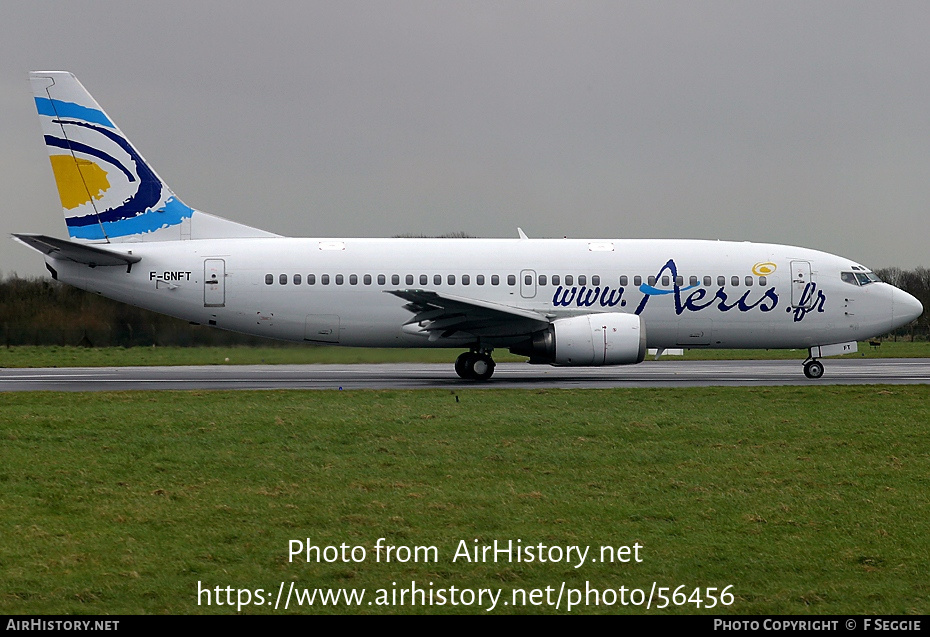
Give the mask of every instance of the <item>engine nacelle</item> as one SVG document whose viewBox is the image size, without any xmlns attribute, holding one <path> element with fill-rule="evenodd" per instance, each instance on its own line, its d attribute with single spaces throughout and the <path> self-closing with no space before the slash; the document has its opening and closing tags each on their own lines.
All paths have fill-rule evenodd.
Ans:
<svg viewBox="0 0 930 637">
<path fill-rule="evenodd" d="M 531 363 L 545 363 L 562 366 L 595 366 L 633 364 L 643 361 L 646 353 L 646 338 L 645 327 L 640 316 L 626 313 L 600 313 L 555 320 L 547 329 L 534 334 L 531 341 L 511 348 L 512 353 L 529 356 Z"/>
</svg>

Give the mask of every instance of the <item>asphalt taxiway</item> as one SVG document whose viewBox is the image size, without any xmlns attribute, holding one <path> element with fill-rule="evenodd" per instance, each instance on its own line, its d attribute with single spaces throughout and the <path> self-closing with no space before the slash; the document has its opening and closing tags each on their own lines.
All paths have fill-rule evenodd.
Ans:
<svg viewBox="0 0 930 637">
<path fill-rule="evenodd" d="M 473 387 L 509 389 L 549 388 L 678 387 L 713 386 L 748 386 L 896 384 L 930 384 L 930 359 L 824 359 L 826 372 L 820 380 L 808 380 L 803 374 L 801 361 L 691 361 L 675 360 L 649 361 L 633 366 L 597 368 L 561 368 L 514 363 L 498 363 L 493 379 L 479 383 L 458 379 L 451 364 L 264 365 L 257 366 L 212 365 L 206 366 L 0 369 L 0 391 L 241 390 L 297 389 L 328 390 L 381 389 L 457 389 Z"/>
</svg>

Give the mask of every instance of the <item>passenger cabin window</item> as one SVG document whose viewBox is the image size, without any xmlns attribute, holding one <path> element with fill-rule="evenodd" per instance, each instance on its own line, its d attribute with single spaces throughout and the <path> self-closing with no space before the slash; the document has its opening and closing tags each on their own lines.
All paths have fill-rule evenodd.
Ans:
<svg viewBox="0 0 930 637">
<path fill-rule="evenodd" d="M 400 279 L 399 275 L 395 274 L 391 277 L 392 285 L 399 285 L 400 283 Z"/>
<path fill-rule="evenodd" d="M 327 274 L 322 274 L 320 278 L 322 286 L 323 285 L 329 285 L 330 281 L 330 276 Z"/>
<path fill-rule="evenodd" d="M 547 276 L 545 275 L 539 275 L 538 280 L 538 284 L 541 286 L 546 286 L 547 284 Z"/>
<path fill-rule="evenodd" d="M 507 278 L 507 285 L 512 286 L 516 285 L 516 279 L 515 275 L 508 275 Z M 531 284 L 531 276 L 530 279 L 527 284 Z"/>
<path fill-rule="evenodd" d="M 294 274 L 293 277 L 293 283 L 296 285 L 300 285 L 302 280 L 302 278 L 300 274 Z"/>
<path fill-rule="evenodd" d="M 447 277 L 447 282 L 449 286 L 455 285 L 456 278 L 454 274 L 449 274 Z"/>
<path fill-rule="evenodd" d="M 477 275 L 476 278 L 476 284 L 482 287 L 485 283 L 485 279 L 484 275 Z"/>
<path fill-rule="evenodd" d="M 491 285 L 495 286 L 499 285 L 500 281 L 499 276 L 497 275 L 492 275 L 491 278 Z"/>
<path fill-rule="evenodd" d="M 413 285 L 414 283 L 414 278 L 412 274 L 408 274 L 407 276 L 406 274 L 405 281 L 406 285 Z"/>
<path fill-rule="evenodd" d="M 379 274 L 377 278 L 377 281 L 378 285 L 385 285 L 386 281 L 386 276 L 383 274 Z"/>
<path fill-rule="evenodd" d="M 470 285 L 470 275 L 464 274 L 461 276 L 462 285 Z"/>
<path fill-rule="evenodd" d="M 759 285 L 762 286 L 768 285 L 767 284 L 767 280 L 765 276 L 760 276 L 759 279 Z"/>
<path fill-rule="evenodd" d="M 274 278 L 272 274 L 266 274 L 265 279 L 265 283 L 268 285 L 272 285 L 274 281 Z"/>
<path fill-rule="evenodd" d="M 724 276 L 718 276 L 717 279 L 717 285 L 722 287 L 726 285 L 726 280 Z"/>
<path fill-rule="evenodd" d="M 436 274 L 433 278 L 433 284 L 437 286 L 442 284 L 442 279 L 441 275 Z"/>
<path fill-rule="evenodd" d="M 693 286 L 697 286 L 698 284 L 698 277 L 696 276 L 691 276 L 689 280 L 689 285 Z"/>
<path fill-rule="evenodd" d="M 315 274 L 308 274 L 307 277 L 307 281 L 308 285 L 315 285 L 316 281 L 316 277 Z"/>
<path fill-rule="evenodd" d="M 532 275 L 528 274 L 524 276 L 524 284 L 527 286 L 531 286 L 533 283 L 533 279 Z"/>
<path fill-rule="evenodd" d="M 353 274 L 349 276 L 349 283 L 352 285 L 357 285 L 358 283 L 358 279 L 357 275 Z"/>
<path fill-rule="evenodd" d="M 422 273 L 419 277 L 419 279 L 420 285 L 424 286 L 428 284 L 428 279 L 427 275 L 423 274 Z"/>
<path fill-rule="evenodd" d="M 731 276 L 731 285 L 735 287 L 739 286 L 739 277 L 737 276 Z"/>
<path fill-rule="evenodd" d="M 753 284 L 753 277 L 747 275 L 745 278 L 745 282 L 746 286 L 752 286 Z"/>
<path fill-rule="evenodd" d="M 279 283 L 282 285 L 286 285 L 287 283 L 288 278 L 286 274 L 281 274 L 279 277 Z"/>
<path fill-rule="evenodd" d="M 343 285 L 344 281 L 344 276 L 341 274 L 337 274 L 335 277 L 335 281 L 336 285 Z"/>
<path fill-rule="evenodd" d="M 599 275 L 593 275 L 592 278 L 592 286 L 599 286 L 600 284 L 600 279 Z"/>
<path fill-rule="evenodd" d="M 622 275 L 619 279 L 620 286 L 627 286 L 628 284 L 628 278 L 626 275 Z"/>
<path fill-rule="evenodd" d="M 588 278 L 584 275 L 579 275 L 578 280 L 578 284 L 584 286 L 582 285 L 586 285 L 587 279 Z"/>
<path fill-rule="evenodd" d="M 642 277 L 638 275 L 634 277 L 634 286 L 639 287 L 642 283 Z"/>
<path fill-rule="evenodd" d="M 560 276 L 558 275 L 552 275 L 552 285 L 553 285 L 557 286 L 561 284 L 560 281 Z"/>
<path fill-rule="evenodd" d="M 704 276 L 703 279 L 703 285 L 707 287 L 711 286 L 712 284 L 712 277 L 710 276 Z"/>
<path fill-rule="evenodd" d="M 365 274 L 363 278 L 363 283 L 366 285 L 371 285 L 372 281 L 372 276 L 369 274 Z"/>
<path fill-rule="evenodd" d="M 565 285 L 567 286 L 571 286 L 573 285 L 574 279 L 572 275 L 566 275 L 565 278 Z"/>
</svg>

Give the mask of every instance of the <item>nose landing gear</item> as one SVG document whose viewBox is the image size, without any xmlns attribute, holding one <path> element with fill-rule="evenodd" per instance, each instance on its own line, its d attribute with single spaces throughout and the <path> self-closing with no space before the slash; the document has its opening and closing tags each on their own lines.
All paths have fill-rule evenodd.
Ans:
<svg viewBox="0 0 930 637">
<path fill-rule="evenodd" d="M 494 362 L 490 355 L 490 350 L 484 351 L 473 351 L 464 353 L 459 356 L 455 363 L 455 371 L 462 379 L 481 381 L 487 380 L 492 376 L 495 366 Z"/>
<path fill-rule="evenodd" d="M 821 378 L 824 372 L 824 365 L 818 360 L 813 358 L 806 360 L 803 367 L 805 376 L 810 379 L 817 379 Z"/>
<path fill-rule="evenodd" d="M 821 378 L 824 372 L 824 366 L 818 359 L 821 357 L 846 355 L 856 353 L 859 349 L 856 341 L 845 342 L 825 345 L 818 345 L 809 347 L 808 352 L 808 357 L 804 363 L 804 373 L 807 378 L 815 380 Z"/>
</svg>

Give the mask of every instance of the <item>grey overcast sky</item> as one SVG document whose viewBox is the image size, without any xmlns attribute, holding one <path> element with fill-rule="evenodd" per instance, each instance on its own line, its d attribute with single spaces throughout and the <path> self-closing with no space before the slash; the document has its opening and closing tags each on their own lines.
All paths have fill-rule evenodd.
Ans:
<svg viewBox="0 0 930 637">
<path fill-rule="evenodd" d="M 930 265 L 926 252 L 930 193 L 930 2 L 779 1 L 373 1 L 71 1 L 5 0 L 0 21 L 0 231 L 67 235 L 26 76 L 31 68 L 72 70 L 177 194 L 191 206 L 284 235 L 348 237 L 462 231 L 482 237 L 515 237 L 519 225 L 531 236 L 713 238 L 790 243 L 838 253 L 876 267 Z M 43 274 L 42 258 L 10 240 L 0 248 L 0 272 Z"/>
</svg>

